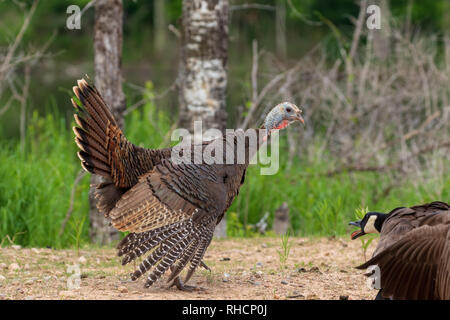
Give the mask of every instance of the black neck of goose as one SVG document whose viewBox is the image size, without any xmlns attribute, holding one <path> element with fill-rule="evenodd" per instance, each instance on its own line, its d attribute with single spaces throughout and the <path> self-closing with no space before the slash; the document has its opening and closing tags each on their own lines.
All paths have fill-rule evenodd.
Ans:
<svg viewBox="0 0 450 320">
<path fill-rule="evenodd" d="M 381 213 L 377 213 L 377 218 L 374 225 L 376 229 L 380 232 L 381 232 L 383 224 L 388 216 L 389 216 L 389 214 Z"/>
</svg>

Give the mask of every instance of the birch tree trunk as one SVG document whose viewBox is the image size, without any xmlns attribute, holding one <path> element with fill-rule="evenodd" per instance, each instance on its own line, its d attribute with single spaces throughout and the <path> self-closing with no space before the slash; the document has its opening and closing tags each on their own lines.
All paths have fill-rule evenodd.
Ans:
<svg viewBox="0 0 450 320">
<path fill-rule="evenodd" d="M 96 12 L 95 17 L 94 45 L 95 53 L 95 84 L 97 88 L 102 95 L 107 105 L 110 107 L 113 114 L 120 127 L 123 127 L 123 113 L 125 109 L 125 98 L 122 89 L 121 62 L 122 46 L 122 27 L 123 11 L 122 0 L 96 0 L 95 7 Z M 96 185 L 102 182 L 102 177 L 92 174 L 91 183 L 95 187 L 91 187 L 89 194 L 90 208 L 90 237 L 93 242 L 100 244 L 107 244 L 114 240 L 119 239 L 119 233 L 111 226 L 109 222 L 103 215 L 99 213 L 96 205 L 97 201 L 94 197 L 94 190 Z"/>
<path fill-rule="evenodd" d="M 184 0 L 182 16 L 182 39 L 179 80 L 180 126 L 189 130 L 192 134 L 194 130 L 194 121 L 202 121 L 202 130 L 204 131 L 210 128 L 216 128 L 223 132 L 226 125 L 226 115 L 225 104 L 227 80 L 228 32 L 228 0 Z M 217 226 L 215 235 L 219 237 L 226 237 L 226 218 Z"/>
</svg>

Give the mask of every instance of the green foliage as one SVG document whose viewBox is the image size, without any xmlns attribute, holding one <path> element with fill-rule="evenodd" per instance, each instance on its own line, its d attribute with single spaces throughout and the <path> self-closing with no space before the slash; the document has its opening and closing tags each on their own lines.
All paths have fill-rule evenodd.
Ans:
<svg viewBox="0 0 450 320">
<path fill-rule="evenodd" d="M 88 242 L 88 201 L 89 175 L 85 176 L 76 188 L 73 211 L 62 237 L 57 236 L 69 206 L 70 194 L 80 166 L 71 129 L 72 111 L 66 90 L 75 84 L 73 70 L 78 70 L 80 78 L 86 73 L 92 76 L 94 9 L 87 10 L 82 18 L 82 29 L 70 31 L 65 28 L 66 10 L 71 3 L 84 7 L 90 0 L 40 1 L 34 17 L 17 51 L 41 47 L 56 30 L 56 36 L 48 50 L 53 56 L 32 70 L 27 119 L 28 128 L 24 148 L 17 142 L 19 122 L 17 111 L 20 107 L 16 101 L 0 119 L 0 242 L 4 245 L 12 242 L 28 246 L 79 247 Z M 417 204 L 438 199 L 450 199 L 450 174 L 448 170 L 436 181 L 426 181 L 418 185 L 409 180 L 394 188 L 384 197 L 383 192 L 393 184 L 392 178 L 383 173 L 373 172 L 344 173 L 329 177 L 325 173 L 335 168 L 337 160 L 324 152 L 320 158 L 297 157 L 287 170 L 287 142 L 283 134 L 280 169 L 274 176 L 261 176 L 257 165 L 248 169 L 245 183 L 226 216 L 228 220 L 228 235 L 234 237 L 259 236 L 250 226 L 258 222 L 265 212 L 269 212 L 269 229 L 276 209 L 285 201 L 289 204 L 293 235 L 345 235 L 348 231 L 348 222 L 354 218 L 354 210 L 365 205 L 380 211 L 388 211 L 394 207 Z M 169 95 L 155 104 L 155 92 L 165 91 L 176 77 L 178 65 L 179 40 L 168 33 L 163 54 L 153 51 L 153 1 L 124 1 L 123 64 L 126 83 L 142 83 L 142 79 L 152 78 L 155 83 L 147 82 L 143 93 L 138 96 L 127 94 L 129 107 L 144 97 L 144 104 L 127 115 L 125 121 L 125 133 L 128 139 L 138 145 L 153 148 L 167 147 L 171 144 L 167 134 L 175 122 L 172 114 L 176 107 L 176 95 Z M 298 59 L 316 43 L 322 41 L 331 59 L 340 55 L 339 46 L 348 48 L 353 30 L 349 16 L 357 16 L 359 8 L 353 0 L 331 1 L 303 0 L 290 0 L 286 6 L 287 20 L 286 33 L 288 45 L 288 62 Z M 260 51 L 275 52 L 275 13 L 267 10 L 234 10 L 230 24 L 229 70 L 227 103 L 230 123 L 249 109 L 250 71 L 252 53 L 248 45 L 254 39 L 258 40 Z M 414 27 L 441 34 L 445 27 L 445 0 L 427 1 L 412 1 L 412 23 Z M 18 1 L 0 1 L 0 46 L 7 48 L 13 41 L 23 22 L 24 12 Z M 182 1 L 165 1 L 166 22 L 178 28 Z M 405 20 L 407 0 L 390 1 L 393 16 Z M 321 145 L 320 137 L 327 128 L 318 126 L 315 132 Z M 309 154 L 318 154 L 313 146 L 302 146 Z M 264 74 L 269 71 L 261 58 L 260 73 Z M 5 93 L 0 99 L 0 106 L 5 105 L 9 98 Z M 306 20 L 321 22 L 320 26 L 309 25 Z M 261 4 L 274 5 L 274 1 L 260 0 Z M 32 2 L 20 1 L 28 8 Z M 242 111 L 238 111 L 237 105 L 244 106 Z M 239 0 L 236 5 L 247 2 Z"/>
<path fill-rule="evenodd" d="M 79 255 L 79 252 L 80 246 L 82 242 L 82 237 L 84 226 L 85 221 L 86 219 L 86 215 L 83 215 L 80 220 L 71 221 L 71 228 L 72 230 L 71 237 L 73 240 L 77 250 L 77 254 Z"/>
<path fill-rule="evenodd" d="M 398 206 L 412 205 L 438 199 L 450 199 L 450 177 L 447 172 L 439 181 L 426 182 L 417 187 L 407 181 L 402 186 L 394 188 L 385 198 L 378 195 L 393 181 L 382 173 L 345 173 L 331 177 L 324 174 L 333 167 L 333 160 L 325 154 L 317 160 L 295 159 L 291 169 L 286 169 L 286 146 L 285 135 L 281 135 L 280 170 L 273 176 L 261 176 L 257 164 L 249 167 L 245 183 L 226 216 L 228 220 L 228 235 L 232 237 L 248 237 L 259 236 L 250 225 L 257 223 L 266 211 L 271 214 L 268 221 L 270 230 L 274 211 L 285 201 L 289 204 L 293 235 L 341 236 L 349 232 L 348 222 L 354 220 L 354 210 L 363 204 L 381 211 L 387 211 Z M 62 236 L 57 236 L 69 206 L 70 196 L 74 181 L 80 167 L 72 132 L 69 125 L 54 111 L 44 117 L 35 112 L 29 122 L 24 151 L 18 142 L 0 139 L 0 238 L 5 246 L 14 236 L 14 242 L 25 246 L 78 247 L 89 242 L 88 231 L 88 199 L 89 175 L 85 176 L 76 189 L 72 215 Z M 129 113 L 126 118 L 126 134 L 130 141 L 148 147 L 160 147 L 173 121 L 152 102 L 152 86 L 148 83 L 146 96 L 149 100 L 140 108 Z M 367 248 L 368 241 L 361 245 Z"/>
<path fill-rule="evenodd" d="M 248 168 L 245 182 L 240 191 L 239 195 L 231 207 L 229 212 L 236 212 L 241 222 L 245 221 L 249 224 L 256 224 L 265 212 L 270 212 L 269 225 L 270 230 L 274 212 L 286 200 L 290 210 L 290 219 L 295 235 L 299 236 L 318 235 L 316 236 L 344 235 L 349 232 L 348 222 L 354 220 L 354 209 L 364 205 L 377 210 L 386 212 L 396 207 L 414 205 L 440 199 L 450 199 L 450 173 L 446 171 L 439 181 L 423 181 L 417 187 L 415 181 L 406 180 L 401 186 L 393 187 L 387 195 L 383 195 L 384 190 L 390 187 L 393 182 L 389 176 L 381 172 L 364 172 L 344 173 L 328 177 L 326 173 L 334 168 L 336 159 L 324 153 L 320 159 L 309 160 L 304 158 L 300 160 L 296 158 L 290 169 L 286 169 L 287 154 L 285 146 L 281 140 L 280 169 L 275 175 L 269 176 L 260 175 L 260 165 L 252 165 Z M 427 176 L 428 172 L 423 172 L 423 176 Z"/>
<path fill-rule="evenodd" d="M 41 117 L 35 112 L 31 118 L 26 137 L 25 149 L 21 148 L 19 144 L 12 143 L 6 140 L 0 140 L 0 238 L 21 233 L 14 241 L 18 244 L 32 246 L 42 246 L 61 247 L 71 245 L 72 237 L 66 232 L 60 238 L 58 234 L 69 205 L 70 193 L 77 173 L 80 168 L 76 156 L 76 148 L 74 144 L 72 134 L 68 129 L 64 120 L 57 120 L 60 116 L 54 116 L 49 112 L 46 117 Z M 77 187 L 75 200 L 71 221 L 80 219 L 88 212 L 88 203 L 87 199 L 89 182 L 85 177 Z M 80 237 L 87 238 L 88 234 L 87 226 L 83 226 L 79 231 Z"/>
<path fill-rule="evenodd" d="M 285 266 L 290 252 L 291 244 L 289 241 L 289 231 L 281 237 L 281 249 L 279 250 L 277 250 L 279 256 L 280 266 L 281 269 L 285 269 Z"/>
<path fill-rule="evenodd" d="M 259 236 L 259 233 L 253 228 L 249 225 L 245 225 L 241 222 L 237 213 L 235 212 L 230 211 L 226 214 L 227 224 L 227 236 L 232 237 L 255 237 Z"/>
<path fill-rule="evenodd" d="M 29 122 L 25 143 L 25 149 L 21 148 L 20 143 L 0 138 L 0 241 L 4 238 L 3 245 L 10 244 L 8 239 L 14 239 L 14 243 L 25 246 L 50 247 L 67 247 L 74 246 L 78 248 L 89 241 L 89 226 L 87 222 L 89 209 L 88 196 L 90 176 L 86 175 L 76 188 L 72 213 L 63 234 L 59 238 L 59 231 L 70 204 L 70 194 L 77 174 L 81 168 L 79 160 L 76 155 L 77 149 L 71 127 L 74 123 L 68 124 L 57 112 L 55 106 L 49 105 L 45 117 L 34 112 Z M 159 147 L 171 123 L 166 114 L 156 110 L 155 105 L 151 102 L 152 88 L 150 82 L 147 86 L 146 96 L 148 100 L 142 107 L 131 112 L 126 119 L 126 134 L 132 142 L 150 147 Z"/>
<path fill-rule="evenodd" d="M 243 225 L 239 219 L 238 213 L 230 211 L 227 214 L 227 236 L 232 237 L 241 237 L 245 236 L 245 231 Z"/>
<path fill-rule="evenodd" d="M 362 207 L 362 206 L 360 207 L 355 209 L 355 218 L 359 220 L 363 219 L 364 217 L 369 211 L 368 207 Z"/>
</svg>

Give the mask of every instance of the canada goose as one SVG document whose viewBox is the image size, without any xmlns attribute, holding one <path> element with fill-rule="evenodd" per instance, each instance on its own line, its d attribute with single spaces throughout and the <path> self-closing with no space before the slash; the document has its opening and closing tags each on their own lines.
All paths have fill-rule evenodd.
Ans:
<svg viewBox="0 0 450 320">
<path fill-rule="evenodd" d="M 362 220 L 350 224 L 361 228 L 350 235 L 353 240 L 367 233 L 380 233 L 380 241 L 371 259 L 356 268 L 365 269 L 372 265 L 378 265 L 380 270 L 381 289 L 376 299 L 390 299 L 426 300 L 433 299 L 450 300 L 450 204 L 437 201 L 419 206 L 396 208 L 387 214 L 376 212 L 368 212 Z"/>
</svg>

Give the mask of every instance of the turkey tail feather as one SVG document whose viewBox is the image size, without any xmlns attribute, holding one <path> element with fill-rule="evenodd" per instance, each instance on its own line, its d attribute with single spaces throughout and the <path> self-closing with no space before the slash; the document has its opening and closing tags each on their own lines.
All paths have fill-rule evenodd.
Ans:
<svg viewBox="0 0 450 320">
<path fill-rule="evenodd" d="M 143 237 L 141 241 L 128 249 L 126 253 L 122 251 L 118 253 L 120 255 L 126 254 L 122 261 L 122 266 L 134 260 L 157 246 L 180 231 L 179 228 L 187 228 L 183 225 L 180 226 L 182 227 L 178 226 L 172 227 L 172 228 L 152 235 Z"/>
<path fill-rule="evenodd" d="M 172 272 L 167 282 L 169 282 L 179 275 L 186 265 L 190 262 L 189 271 L 185 281 L 190 279 L 192 275 L 201 262 L 207 248 L 211 242 L 215 224 L 215 220 L 210 217 L 205 224 L 201 223 L 196 223 L 191 219 L 179 222 L 143 233 L 131 233 L 121 241 L 117 247 L 119 256 L 125 255 L 122 264 L 128 263 L 147 252 L 151 252 L 142 262 L 130 278 L 134 281 L 150 270 L 151 271 L 146 280 L 145 287 L 149 287 L 156 281 L 171 267 Z"/>
<path fill-rule="evenodd" d="M 199 244 L 199 240 L 195 240 L 187 247 L 175 266 L 170 276 L 167 280 L 167 282 L 170 282 L 176 278 L 182 271 L 187 264 L 192 258 L 195 253 L 197 248 Z"/>
<path fill-rule="evenodd" d="M 78 126 L 73 128 L 75 135 L 75 142 L 81 150 L 78 155 L 82 163 L 83 168 L 88 171 L 109 178 L 111 177 L 111 171 L 109 159 L 108 144 L 108 132 L 111 126 L 117 126 L 116 122 L 97 90 L 89 85 L 84 79 L 78 81 L 78 87 L 73 87 L 73 91 L 82 105 L 78 105 L 73 99 L 71 100 L 73 105 L 78 112 L 75 116 L 75 120 Z"/>
<path fill-rule="evenodd" d="M 197 248 L 196 252 L 193 257 L 190 264 L 188 272 L 185 278 L 184 283 L 187 283 L 190 279 L 198 266 L 199 266 L 206 251 L 206 250 L 210 243 L 212 239 L 212 231 L 211 234 L 204 238 L 203 240 Z"/>
<path fill-rule="evenodd" d="M 190 235 L 191 228 L 186 228 L 176 233 L 172 236 L 160 243 L 158 247 L 153 251 L 150 254 L 140 265 L 138 269 L 134 272 L 132 276 L 132 280 L 135 280 L 145 273 L 149 270 L 167 255 L 168 252 L 178 245 L 178 243 Z"/>
<path fill-rule="evenodd" d="M 195 240 L 195 235 L 191 235 L 188 237 L 186 237 L 181 240 L 170 250 L 156 267 L 155 270 L 150 273 L 145 283 L 145 287 L 150 287 L 154 282 L 160 278 L 162 274 L 166 272 L 168 268 L 174 264 L 174 263 L 184 251 L 186 247 Z"/>
</svg>

